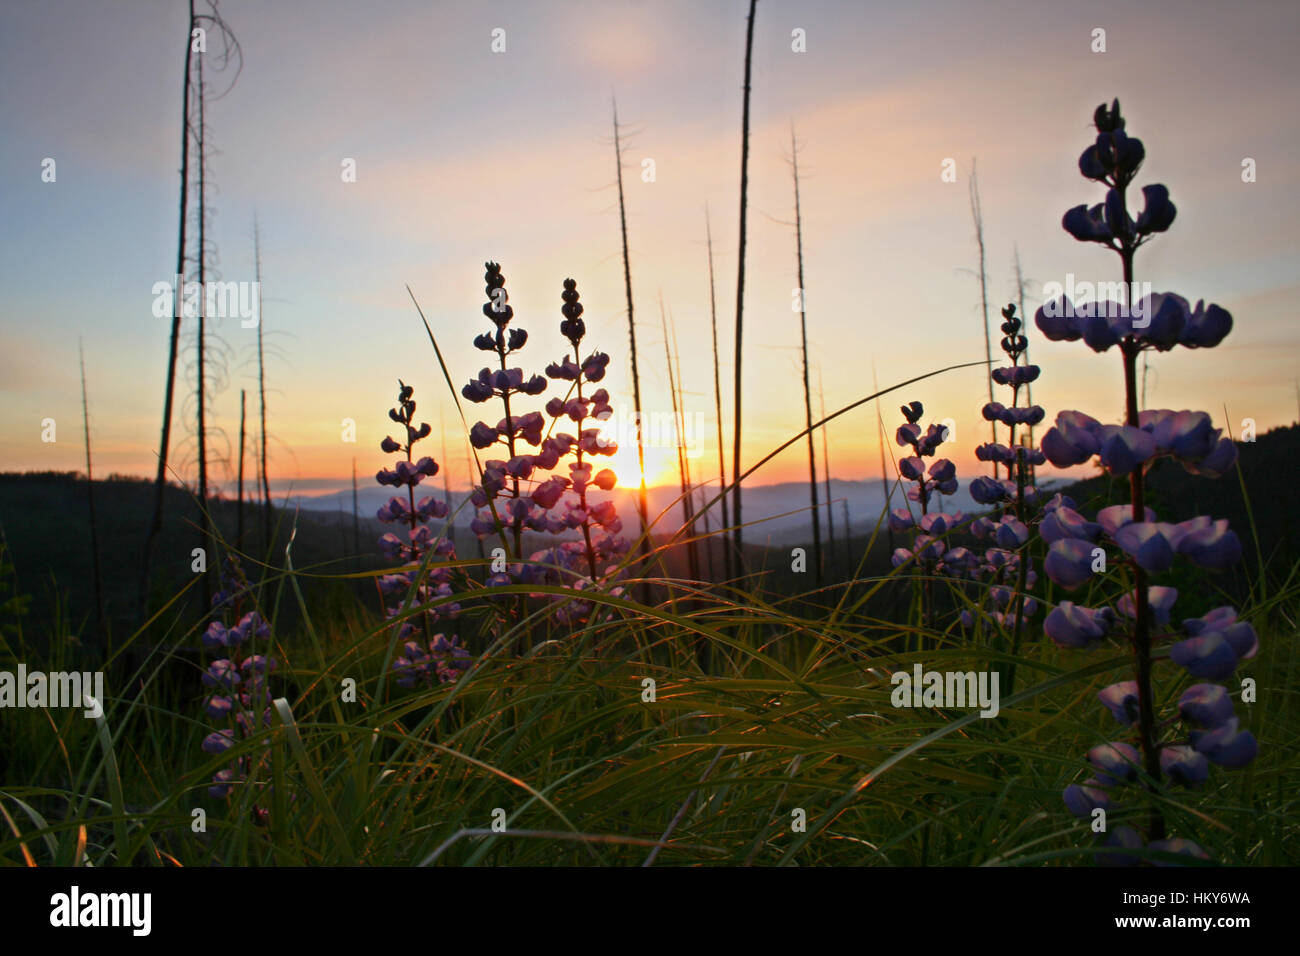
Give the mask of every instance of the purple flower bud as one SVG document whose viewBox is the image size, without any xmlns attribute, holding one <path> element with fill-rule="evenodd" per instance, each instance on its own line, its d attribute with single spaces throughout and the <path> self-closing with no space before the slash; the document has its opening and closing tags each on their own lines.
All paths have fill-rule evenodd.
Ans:
<svg viewBox="0 0 1300 956">
<path fill-rule="evenodd" d="M 1172 608 L 1177 599 L 1178 592 L 1174 587 L 1152 586 L 1147 589 L 1148 597 L 1148 609 L 1152 620 L 1159 627 L 1164 627 L 1168 625 Z M 1131 618 L 1135 618 L 1134 592 L 1129 592 L 1122 596 L 1117 603 L 1118 608 L 1122 614 Z"/>
<path fill-rule="evenodd" d="M 1143 428 L 1150 432 L 1159 452 L 1172 454 L 1183 459 L 1198 461 L 1208 456 L 1216 447 L 1220 434 L 1213 426 L 1209 414 L 1198 411 L 1147 410 L 1142 413 L 1139 420 Z"/>
<path fill-rule="evenodd" d="M 1197 463 L 1184 462 L 1185 469 L 1191 473 L 1200 475 L 1210 478 L 1219 478 L 1229 470 L 1235 464 L 1237 457 L 1236 444 L 1229 438 L 1225 437 L 1220 439 L 1211 453 Z"/>
<path fill-rule="evenodd" d="M 980 476 L 970 482 L 968 489 L 973 500 L 980 504 L 994 504 L 1002 500 L 1005 494 L 1004 488 L 1001 482 L 987 476 Z"/>
<path fill-rule="evenodd" d="M 219 659 L 210 664 L 202 676 L 202 681 L 206 686 L 213 687 L 232 688 L 240 683 L 242 679 L 233 662 L 227 659 Z"/>
<path fill-rule="evenodd" d="M 1136 781 L 1141 763 L 1139 752 L 1132 745 L 1121 742 L 1113 742 L 1094 747 L 1088 751 L 1087 758 L 1096 770 L 1097 779 L 1104 784 Z"/>
<path fill-rule="evenodd" d="M 960 511 L 952 514 L 940 513 L 931 513 L 924 516 L 920 519 L 919 525 L 922 531 L 929 535 L 942 535 L 953 529 L 963 518 Z"/>
<path fill-rule="evenodd" d="M 546 374 L 551 378 L 570 381 L 576 381 L 581 373 L 581 369 L 572 358 L 567 356 L 558 363 L 552 363 L 546 367 Z"/>
<path fill-rule="evenodd" d="M 1107 609 L 1091 609 L 1066 600 L 1048 614 L 1044 622 L 1044 631 L 1052 641 L 1062 648 L 1085 648 L 1103 638 L 1111 626 L 1111 617 Z"/>
<path fill-rule="evenodd" d="M 1156 454 L 1155 441 L 1149 433 L 1135 426 L 1100 426 L 1097 435 L 1101 463 L 1113 476 L 1123 476 L 1142 466 Z"/>
<path fill-rule="evenodd" d="M 1216 765 L 1231 769 L 1237 769 L 1245 766 L 1254 760 L 1258 752 L 1258 744 L 1253 734 L 1239 729 L 1239 720 L 1233 716 L 1216 727 L 1201 731 L 1194 731 L 1190 735 L 1193 747 Z"/>
<path fill-rule="evenodd" d="M 1027 526 L 1023 523 L 1011 516 L 1005 516 L 997 526 L 994 533 L 995 540 L 998 546 L 1006 550 L 1016 550 L 1027 542 L 1029 534 Z"/>
<path fill-rule="evenodd" d="M 200 639 L 204 649 L 214 649 L 228 646 L 226 628 L 220 621 L 212 621 Z"/>
<path fill-rule="evenodd" d="M 1175 644 L 1170 648 L 1170 660 L 1187 670 L 1193 677 L 1215 680 L 1225 679 L 1234 672 L 1237 662 L 1237 656 L 1224 636 L 1218 632 L 1211 632 L 1202 636 L 1190 638 Z"/>
<path fill-rule="evenodd" d="M 1104 204 L 1097 204 L 1090 208 L 1085 205 L 1079 205 L 1068 210 L 1062 218 L 1062 227 L 1078 241 L 1088 241 L 1109 244 L 1114 238 L 1111 228 L 1103 213 Z M 1095 150 L 1091 147 L 1084 157 L 1095 154 Z M 1081 168 L 1084 161 L 1081 157 Z"/>
<path fill-rule="evenodd" d="M 1079 319 L 1079 323 L 1083 339 L 1088 346 L 1098 353 L 1107 351 L 1132 331 L 1131 320 L 1122 304 L 1103 300 L 1094 304 L 1086 304 L 1079 307 L 1089 312 L 1088 316 Z"/>
<path fill-rule="evenodd" d="M 203 740 L 201 746 L 204 751 L 211 754 L 220 754 L 234 745 L 234 731 L 227 729 L 222 729 L 209 734 Z"/>
<path fill-rule="evenodd" d="M 1161 351 L 1169 351 L 1179 342 L 1189 317 L 1188 303 L 1182 297 L 1172 294 L 1156 294 L 1143 299 L 1140 305 L 1141 321 L 1133 322 L 1132 333 Z M 1139 314 L 1135 309 L 1135 317 Z"/>
<path fill-rule="evenodd" d="M 386 453 L 392 454 L 400 451 L 402 446 L 393 438 L 386 436 L 381 443 L 381 449 Z"/>
<path fill-rule="evenodd" d="M 597 382 L 605 377 L 606 368 L 610 360 L 607 354 L 600 352 L 594 352 L 583 361 L 582 370 L 588 381 Z"/>
<path fill-rule="evenodd" d="M 1055 425 L 1044 436 L 1041 442 L 1041 449 L 1051 463 L 1059 469 L 1083 463 L 1099 451 L 1100 447 L 1097 434 L 1101 426 L 1097 420 L 1078 411 L 1063 411 L 1057 415 Z"/>
<path fill-rule="evenodd" d="M 270 637 L 270 626 L 257 611 L 252 611 L 245 614 L 241 619 L 238 626 L 246 634 L 261 639 Z"/>
<path fill-rule="evenodd" d="M 472 426 L 470 433 L 470 441 L 475 449 L 485 449 L 497 442 L 500 436 L 496 429 L 481 421 Z"/>
<path fill-rule="evenodd" d="M 1185 745 L 1175 745 L 1162 748 L 1160 754 L 1161 771 L 1175 783 L 1187 787 L 1195 787 L 1209 779 L 1209 768 L 1206 756 Z"/>
<path fill-rule="evenodd" d="M 509 475 L 515 478 L 524 479 L 529 478 L 533 471 L 533 461 L 531 456 L 527 455 L 518 455 L 511 458 L 506 465 L 506 470 Z"/>
<path fill-rule="evenodd" d="M 935 459 L 928 470 L 929 475 L 937 482 L 945 482 L 954 478 L 956 472 L 955 465 L 951 460 L 945 458 Z"/>
<path fill-rule="evenodd" d="M 1124 681 L 1107 686 L 1098 695 L 1100 700 L 1118 722 L 1125 725 L 1132 725 L 1137 721 L 1139 711 L 1138 686 L 1136 681 Z"/>
<path fill-rule="evenodd" d="M 1055 541 L 1063 539 L 1077 539 L 1095 542 L 1101 534 L 1101 525 L 1087 520 L 1072 508 L 1065 506 L 1060 506 L 1047 512 L 1039 526 L 1039 532 L 1045 542 L 1049 545 Z"/>
<path fill-rule="evenodd" d="M 919 442 L 921 435 L 921 430 L 920 426 L 912 423 L 899 426 L 896 432 L 896 443 L 901 447 L 909 444 L 914 446 Z"/>
<path fill-rule="evenodd" d="M 1230 530 L 1226 519 L 1213 521 L 1207 517 L 1198 517 L 1177 525 L 1182 531 L 1177 550 L 1198 566 L 1211 569 L 1221 569 L 1229 567 L 1240 561 L 1242 554 L 1241 544 L 1234 532 Z"/>
<path fill-rule="evenodd" d="M 976 447 L 976 456 L 978 460 L 1002 463 L 1007 463 L 1013 461 L 1013 454 L 1008 447 L 1000 443 L 984 443 Z"/>
<path fill-rule="evenodd" d="M 1071 814 L 1081 818 L 1090 817 L 1095 809 L 1111 810 L 1114 806 L 1101 782 L 1096 779 L 1088 779 L 1083 785 L 1073 784 L 1066 787 L 1062 795 L 1067 808 Z"/>
<path fill-rule="evenodd" d="M 1120 528 L 1132 521 L 1132 509 L 1130 505 L 1113 505 L 1100 510 L 1097 515 L 1097 519 L 1104 532 L 1113 538 Z M 1154 510 L 1148 507 L 1145 510 L 1145 521 L 1155 521 L 1156 516 Z"/>
<path fill-rule="evenodd" d="M 1044 564 L 1044 570 L 1052 581 L 1068 590 L 1075 590 L 1090 579 L 1092 572 L 1094 546 L 1090 542 L 1076 539 L 1060 539 L 1050 544 Z"/>
<path fill-rule="evenodd" d="M 1160 522 L 1128 522 L 1113 535 L 1114 542 L 1141 567 L 1148 572 L 1160 573 L 1169 569 L 1185 532 L 1177 525 Z"/>
<path fill-rule="evenodd" d="M 481 403 L 490 399 L 493 395 L 492 387 L 489 383 L 478 380 L 472 380 L 462 388 L 462 395 L 468 400 L 475 403 Z"/>
<path fill-rule="evenodd" d="M 407 461 L 398 461 L 394 470 L 395 476 L 394 485 L 416 485 L 424 478 L 415 462 Z"/>
<path fill-rule="evenodd" d="M 914 424 L 918 422 L 923 413 L 923 407 L 921 402 L 917 401 L 913 401 L 907 405 L 901 407 L 900 410 L 908 423 Z"/>
<path fill-rule="evenodd" d="M 1219 685 L 1202 683 L 1193 685 L 1183 692 L 1178 702 L 1178 710 L 1183 719 L 1189 723 L 1202 727 L 1212 727 L 1220 725 L 1233 717 L 1233 703 L 1225 688 Z"/>
<path fill-rule="evenodd" d="M 1217 305 L 1212 304 L 1206 308 L 1202 299 L 1191 312 L 1180 339 L 1181 344 L 1190 348 L 1214 347 L 1218 345 L 1232 329 L 1232 317 L 1228 312 Z"/>
<path fill-rule="evenodd" d="M 1229 606 L 1222 606 L 1211 611 L 1199 618 L 1186 619 L 1182 622 L 1185 633 L 1195 636 L 1212 631 L 1221 631 L 1234 623 L 1237 619 L 1237 614 L 1235 609 Z"/>
<path fill-rule="evenodd" d="M 910 456 L 901 459 L 898 464 L 899 470 L 903 477 L 909 480 L 915 481 L 923 479 L 924 473 L 924 462 L 920 457 Z"/>
<path fill-rule="evenodd" d="M 530 412 L 516 419 L 515 423 L 519 431 L 520 436 L 528 445 L 536 446 L 540 444 L 545 426 L 545 421 L 542 415 L 536 412 Z"/>
<path fill-rule="evenodd" d="M 888 518 L 890 529 L 896 533 L 905 532 L 914 526 L 914 520 L 910 512 L 907 508 L 898 508 L 892 510 L 889 514 Z"/>
<path fill-rule="evenodd" d="M 417 504 L 417 511 L 421 517 L 426 519 L 433 518 L 441 519 L 447 517 L 448 513 L 448 507 L 446 502 L 434 499 L 430 496 L 424 496 Z"/>
<path fill-rule="evenodd" d="M 1081 338 L 1082 330 L 1072 301 L 1065 295 L 1044 304 L 1035 312 L 1035 323 L 1046 338 L 1052 341 L 1075 341 Z"/>
<path fill-rule="evenodd" d="M 994 369 L 991 373 L 992 379 L 998 384 L 1009 386 L 1022 385 L 1036 381 L 1040 374 L 1040 366 L 1032 365 L 1014 365 Z M 990 420 L 988 409 L 990 405 L 996 405 L 1000 403 L 990 403 L 985 406 L 984 416 L 986 420 Z"/>
</svg>

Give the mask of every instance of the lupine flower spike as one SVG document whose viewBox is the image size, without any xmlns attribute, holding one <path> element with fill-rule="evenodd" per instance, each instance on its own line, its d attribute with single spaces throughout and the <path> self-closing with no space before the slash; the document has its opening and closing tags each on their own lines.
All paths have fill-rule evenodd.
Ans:
<svg viewBox="0 0 1300 956">
<path fill-rule="evenodd" d="M 411 608 L 422 608 L 417 616 L 404 619 L 397 626 L 402 649 L 393 665 L 399 686 L 410 688 L 436 679 L 444 684 L 455 681 L 470 665 L 469 652 L 460 645 L 459 638 L 438 633 L 426 637 L 424 630 L 435 622 L 455 620 L 460 611 L 458 603 L 428 604 L 453 593 L 451 569 L 432 563 L 421 578 L 422 567 L 430 559 L 454 560 L 454 546 L 449 539 L 432 535 L 429 521 L 447 518 L 447 504 L 430 495 L 415 499 L 415 489 L 425 478 L 437 475 L 440 466 L 429 456 L 414 458 L 413 446 L 431 433 L 429 423 L 415 424 L 416 404 L 412 387 L 399 380 L 398 404 L 389 411 L 389 418 L 400 426 L 404 442 L 387 435 L 380 444 L 384 453 L 404 455 L 392 469 L 381 469 L 375 478 L 379 484 L 406 491 L 393 497 L 376 512 L 380 522 L 406 525 L 406 540 L 391 532 L 383 535 L 378 543 L 385 556 L 406 565 L 405 569 L 379 578 L 377 584 L 386 604 L 386 615 L 391 618 L 400 615 L 409 595 Z"/>
<path fill-rule="evenodd" d="M 1111 606 L 1085 607 L 1063 600 L 1045 618 L 1047 636 L 1063 647 L 1088 647 L 1115 631 L 1134 646 L 1135 677 L 1104 688 L 1099 699 L 1118 724 L 1134 731 L 1139 747 L 1118 741 L 1089 752 L 1094 778 L 1068 786 L 1063 797 L 1072 813 L 1087 814 L 1135 782 L 1141 769 L 1147 786 L 1195 787 L 1207 780 L 1210 763 L 1229 769 L 1244 766 L 1256 756 L 1257 741 L 1235 716 L 1225 688 L 1213 682 L 1229 679 L 1240 662 L 1254 656 L 1259 642 L 1253 628 L 1227 606 L 1181 623 L 1182 638 L 1170 648 L 1169 659 L 1198 680 L 1178 700 L 1178 714 L 1188 731 L 1184 739 L 1163 733 L 1154 707 L 1152 644 L 1169 634 L 1176 590 L 1148 584 L 1151 576 L 1167 571 L 1179 557 L 1211 570 L 1230 566 L 1241 558 L 1241 544 L 1225 522 L 1199 516 L 1179 523 L 1163 523 L 1145 503 L 1144 474 L 1159 457 L 1171 457 L 1195 474 L 1218 478 L 1236 462 L 1236 448 L 1203 411 L 1139 410 L 1135 359 L 1144 351 L 1215 347 L 1228 334 L 1233 322 L 1227 310 L 1167 293 L 1136 297 L 1132 263 L 1136 250 L 1172 225 L 1176 210 L 1164 185 L 1143 186 L 1144 207 L 1135 220 L 1130 216 L 1127 192 L 1145 155 L 1141 141 L 1128 135 L 1117 101 L 1094 112 L 1097 140 L 1079 158 L 1081 174 L 1109 187 L 1104 202 L 1067 211 L 1062 226 L 1078 240 L 1104 245 L 1120 255 L 1127 298 L 1077 307 L 1064 296 L 1038 309 L 1035 322 L 1047 338 L 1060 341 L 1082 340 L 1097 353 L 1119 348 L 1125 376 L 1126 412 L 1123 424 L 1106 424 L 1080 411 L 1061 411 L 1042 441 L 1042 452 L 1057 468 L 1078 465 L 1095 458 L 1110 475 L 1129 477 L 1130 501 L 1104 508 L 1090 522 L 1060 495 L 1051 502 L 1039 530 L 1049 547 L 1043 570 L 1060 587 L 1074 591 L 1091 580 L 1097 552 L 1116 551 L 1131 570 L 1132 588 Z M 1186 838 L 1166 838 L 1164 817 L 1153 809 L 1146 837 L 1150 849 L 1204 859 L 1206 852 Z M 1144 837 L 1128 827 L 1117 829 L 1106 841 L 1111 847 L 1140 848 Z M 1105 854 L 1105 862 L 1135 861 L 1126 855 Z"/>
</svg>

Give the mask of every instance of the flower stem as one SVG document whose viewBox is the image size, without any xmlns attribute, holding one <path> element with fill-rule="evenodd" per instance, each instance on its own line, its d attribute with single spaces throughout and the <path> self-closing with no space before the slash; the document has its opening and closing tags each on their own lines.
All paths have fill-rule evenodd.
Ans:
<svg viewBox="0 0 1300 956">
<path fill-rule="evenodd" d="M 1133 640 L 1139 709 L 1139 734 L 1146 772 L 1154 782 L 1160 779 L 1159 751 L 1156 740 L 1156 725 L 1152 687 L 1151 643 L 1147 572 L 1134 561 L 1134 635 Z M 1130 335 L 1121 344 L 1126 390 L 1126 426 L 1139 427 L 1138 391 L 1136 369 L 1137 358 L 1141 350 L 1134 336 Z M 1133 521 L 1145 521 L 1144 480 L 1143 469 L 1140 465 L 1132 471 L 1130 482 Z M 1126 242 L 1121 253 L 1126 288 L 1133 289 L 1133 246 Z M 1165 822 L 1159 807 L 1152 807 L 1149 836 L 1151 840 L 1163 839 L 1165 835 Z"/>
</svg>

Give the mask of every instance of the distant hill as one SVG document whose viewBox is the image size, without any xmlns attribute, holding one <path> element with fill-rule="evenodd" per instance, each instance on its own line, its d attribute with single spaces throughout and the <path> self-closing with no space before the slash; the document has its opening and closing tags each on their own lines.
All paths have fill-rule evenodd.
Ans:
<svg viewBox="0 0 1300 956">
<path fill-rule="evenodd" d="M 1300 502 L 1290 484 L 1300 461 L 1300 425 L 1264 433 L 1254 443 L 1239 443 L 1240 469 L 1216 481 L 1188 474 L 1175 462 L 1163 461 L 1148 475 L 1149 502 L 1162 520 L 1179 521 L 1198 513 L 1229 520 L 1242 541 L 1247 556 L 1242 569 L 1210 578 L 1190 577 L 1181 587 L 1211 591 L 1219 587 L 1241 588 L 1256 568 L 1255 547 L 1242 486 L 1244 481 L 1266 565 L 1276 577 L 1300 562 Z M 0 526 L 14 561 L 19 591 L 34 599 L 24 628 L 34 635 L 48 633 L 60 605 L 70 614 L 73 633 L 87 632 L 86 623 L 93 620 L 92 572 L 85 478 L 72 473 L 19 474 L 0 474 Z M 385 566 L 374 542 L 388 528 L 373 517 L 392 491 L 374 485 L 359 489 L 359 518 L 354 532 L 351 488 L 321 495 L 292 497 L 289 508 L 276 508 L 276 519 L 282 525 L 272 552 L 274 564 L 281 564 L 288 527 L 296 518 L 295 567 L 338 572 Z M 142 479 L 113 479 L 94 482 L 107 611 L 114 634 L 129 634 L 139 623 L 137 612 L 139 570 L 152 503 L 152 483 Z M 805 482 L 749 486 L 743 492 L 746 523 L 767 519 L 747 530 L 746 541 L 754 566 L 764 565 L 763 545 L 782 548 L 812 543 Z M 198 540 L 198 508 L 187 490 L 169 486 L 153 584 L 155 603 L 172 596 L 191 578 L 190 555 Z M 837 548 L 828 552 L 840 560 L 845 532 L 841 500 L 847 501 L 856 556 L 885 506 L 885 488 L 880 481 L 831 480 Z M 1061 488 L 1087 513 L 1127 497 L 1127 482 L 1099 476 Z M 671 508 L 659 526 L 663 537 L 678 529 L 677 491 L 660 487 L 649 492 L 652 516 Z M 245 551 L 266 555 L 260 509 L 245 505 Z M 237 514 L 233 501 L 215 501 L 211 509 L 222 534 L 230 541 L 235 537 Z M 636 530 L 635 491 L 619 489 L 614 494 L 628 533 Z M 466 527 L 471 509 L 464 507 L 456 524 L 462 557 L 478 554 Z M 960 494 L 943 500 L 944 510 L 983 511 L 967 496 L 965 481 Z M 881 541 L 871 563 L 879 570 L 888 566 L 888 549 Z M 296 614 L 293 602 L 285 602 L 286 621 Z M 464 503 L 465 492 L 453 493 L 453 507 Z M 902 504 L 901 492 L 894 490 L 894 508 Z"/>
<path fill-rule="evenodd" d="M 4 533 L 15 568 L 18 589 L 34 599 L 24 629 L 32 637 L 49 633 L 56 613 L 63 606 L 73 634 L 90 634 L 94 616 L 93 579 L 85 477 L 72 473 L 13 474 L 0 474 L 0 532 Z M 94 487 L 106 612 L 112 634 L 126 636 L 141 624 L 138 611 L 140 572 L 147 529 L 152 514 L 153 484 L 145 479 L 95 480 Z M 152 582 L 154 604 L 173 596 L 192 578 L 191 552 L 199 543 L 197 504 L 185 489 L 170 486 L 166 489 L 163 530 L 159 540 Z M 295 565 L 299 568 L 353 554 L 351 521 L 339 522 L 337 515 L 303 512 L 294 545 Z M 266 554 L 260 510 L 245 505 L 245 551 Z M 237 525 L 236 505 L 227 501 L 213 501 L 210 511 L 223 537 L 233 542 Z M 365 520 L 361 532 L 363 550 L 372 551 L 379 523 Z M 282 562 L 287 526 L 277 536 L 275 561 Z M 332 565 L 335 570 L 353 570 L 346 562 Z"/>
<path fill-rule="evenodd" d="M 773 545 L 808 543 L 812 536 L 808 485 L 805 481 L 743 487 L 744 521 L 760 523 L 746 533 L 756 544 L 770 539 Z M 882 482 L 832 479 L 833 518 L 838 536 L 843 534 L 844 502 L 848 507 L 849 519 L 855 533 L 869 532 L 884 508 L 887 488 Z M 667 509 L 668 513 L 656 526 L 657 533 L 670 534 L 681 525 L 680 492 L 676 488 L 660 487 L 648 490 L 648 502 L 651 521 Z M 352 512 L 352 489 L 348 488 L 322 494 L 293 496 L 290 500 L 305 511 L 324 513 Z M 371 517 L 392 495 L 392 490 L 373 484 L 358 489 L 358 509 L 362 517 Z M 635 489 L 616 488 L 612 494 L 626 530 L 638 527 Z M 956 496 L 942 498 L 942 508 L 948 511 L 978 509 L 963 486 Z M 473 507 L 463 506 L 468 493 L 452 491 L 452 510 L 460 509 L 456 524 L 465 527 L 473 516 Z M 716 484 L 697 492 L 696 500 L 700 505 L 718 495 Z M 823 532 L 827 526 L 824 482 L 818 481 L 818 495 L 822 505 Z M 715 504 L 708 514 L 716 529 L 721 517 L 720 505 Z M 902 491 L 893 489 L 893 507 L 903 506 Z M 441 487 L 424 492 L 442 498 Z M 698 525 L 703 532 L 702 518 Z"/>
</svg>

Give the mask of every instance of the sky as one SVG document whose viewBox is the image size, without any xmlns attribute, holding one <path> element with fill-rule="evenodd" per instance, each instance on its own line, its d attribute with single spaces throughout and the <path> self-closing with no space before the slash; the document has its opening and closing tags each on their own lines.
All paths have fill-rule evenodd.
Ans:
<svg viewBox="0 0 1300 956">
<path fill-rule="evenodd" d="M 434 435 L 424 446 L 467 485 L 464 432 L 407 287 L 427 316 L 459 387 L 485 364 L 471 338 L 485 329 L 483 262 L 501 262 L 516 320 L 531 335 L 519 362 L 532 374 L 565 354 L 559 310 L 563 279 L 577 279 L 591 346 L 611 354 L 607 385 L 616 409 L 631 410 L 631 381 L 611 123 L 612 96 L 625 134 L 624 177 L 644 412 L 671 410 L 659 302 L 674 322 L 687 412 L 695 426 L 694 474 L 717 477 L 706 213 L 711 217 L 726 449 L 731 450 L 745 2 L 263 2 L 224 0 L 219 7 L 243 51 L 238 82 L 209 106 L 209 244 L 223 280 L 254 280 L 253 218 L 259 225 L 272 488 L 327 491 L 379 469 L 398 378 L 410 384 Z M 1219 348 L 1152 356 L 1147 406 L 1204 409 L 1237 433 L 1247 417 L 1262 431 L 1297 420 L 1300 140 L 1300 5 L 1290 2 L 941 2 L 901 4 L 760 0 L 754 30 L 744 344 L 742 465 L 756 461 L 803 428 L 790 138 L 798 135 L 806 310 L 815 404 L 832 411 L 899 381 L 985 356 L 968 178 L 976 161 L 985 227 L 991 320 L 1015 294 L 1013 257 L 1018 249 L 1032 310 L 1049 282 L 1119 280 L 1115 254 L 1076 242 L 1059 225 L 1065 209 L 1104 198 L 1076 169 L 1096 105 L 1117 96 L 1148 157 L 1135 185 L 1165 182 L 1179 211 L 1173 228 L 1137 253 L 1136 280 L 1229 309 L 1235 329 Z M 84 469 L 78 342 L 84 347 L 95 472 L 151 475 L 156 465 L 170 320 L 153 315 L 153 285 L 175 272 L 185 2 L 132 0 L 111 4 L 3 0 L 0 28 L 0 470 Z M 1044 340 L 1031 329 L 1030 356 L 1044 369 L 1033 396 L 1049 413 L 1075 408 L 1117 422 L 1124 397 L 1119 355 Z M 977 474 L 987 376 L 979 367 L 946 373 L 887 396 L 881 410 L 891 436 L 903 401 L 921 400 L 928 421 L 952 420 L 959 478 Z M 241 389 L 249 390 L 249 434 L 256 433 L 255 331 L 227 318 L 214 330 L 229 358 L 209 379 L 216 483 L 231 492 Z M 875 406 L 866 406 L 829 424 L 831 474 L 849 480 L 880 475 Z M 179 473 L 193 477 L 193 368 L 179 379 L 175 427 Z M 755 484 L 801 480 L 807 467 L 802 441 L 754 474 Z M 676 451 L 647 449 L 649 482 L 676 483 Z M 635 457 L 627 446 L 614 462 L 625 484 L 635 483 Z M 230 84 L 209 53 L 214 91 Z M 56 441 L 41 441 L 46 418 L 57 422 Z M 1242 182 L 1244 159 L 1254 159 L 1256 181 Z M 55 182 L 42 181 L 44 159 L 55 160 Z M 1093 52 L 1095 29 L 1105 30 L 1106 52 Z M 340 174 L 345 158 L 355 161 L 355 183 Z"/>
</svg>

